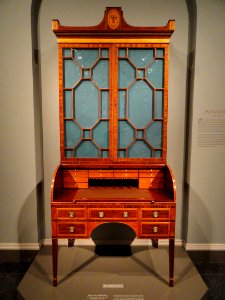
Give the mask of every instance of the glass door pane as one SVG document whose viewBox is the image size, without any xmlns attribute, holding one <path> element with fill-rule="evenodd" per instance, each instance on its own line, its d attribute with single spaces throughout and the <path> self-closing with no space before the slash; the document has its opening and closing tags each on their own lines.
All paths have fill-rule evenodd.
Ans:
<svg viewBox="0 0 225 300">
<path fill-rule="evenodd" d="M 63 66 L 64 114 L 64 145 L 65 157 L 90 158 L 109 158 L 109 48 L 63 48 Z"/>
<path fill-rule="evenodd" d="M 164 84 L 164 49 L 150 48 L 119 48 L 118 51 L 118 158 L 139 158 L 162 157 L 163 119 L 163 106 Z"/>
</svg>

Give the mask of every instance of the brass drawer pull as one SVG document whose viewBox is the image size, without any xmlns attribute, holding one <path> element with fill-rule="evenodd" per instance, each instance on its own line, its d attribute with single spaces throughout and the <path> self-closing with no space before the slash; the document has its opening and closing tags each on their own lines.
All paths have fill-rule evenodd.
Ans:
<svg viewBox="0 0 225 300">
<path fill-rule="evenodd" d="M 153 233 L 158 233 L 158 228 L 159 227 L 155 226 L 153 228 Z"/>
<path fill-rule="evenodd" d="M 69 216 L 70 218 L 74 218 L 75 214 L 74 211 L 70 210 L 72 211 L 69 211 Z"/>
<path fill-rule="evenodd" d="M 124 218 L 128 218 L 128 212 L 126 210 L 124 213 L 123 211 L 123 216 Z"/>
<path fill-rule="evenodd" d="M 69 228 L 69 232 L 72 233 L 74 232 L 75 228 L 74 226 L 70 226 Z"/>
<path fill-rule="evenodd" d="M 154 211 L 152 214 L 153 217 L 156 218 L 159 216 L 159 212 L 158 211 Z"/>
<path fill-rule="evenodd" d="M 103 211 L 99 211 L 98 216 L 99 214 L 99 218 L 103 218 L 104 216 L 104 212 Z"/>
</svg>

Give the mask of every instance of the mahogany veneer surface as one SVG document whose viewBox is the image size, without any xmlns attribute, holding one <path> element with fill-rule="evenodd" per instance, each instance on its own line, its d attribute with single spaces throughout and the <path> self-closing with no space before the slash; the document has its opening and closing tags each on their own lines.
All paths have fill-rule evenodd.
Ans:
<svg viewBox="0 0 225 300">
<path fill-rule="evenodd" d="M 62 189 L 53 202 L 77 202 L 100 201 L 112 201 L 119 202 L 124 201 L 128 203 L 133 201 L 138 202 L 149 201 L 149 202 L 153 201 L 158 202 L 173 202 L 173 198 L 170 195 L 168 191 L 161 189 L 155 190 L 145 189 L 141 189 L 133 187 L 127 188 L 129 187 L 92 187 L 85 189 Z"/>
</svg>

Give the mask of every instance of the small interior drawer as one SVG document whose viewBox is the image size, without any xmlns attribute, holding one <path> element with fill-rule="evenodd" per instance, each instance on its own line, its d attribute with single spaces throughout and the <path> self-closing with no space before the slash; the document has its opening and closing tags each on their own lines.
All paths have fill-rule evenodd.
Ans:
<svg viewBox="0 0 225 300">
<path fill-rule="evenodd" d="M 133 179 L 134 177 L 134 179 L 138 178 L 138 170 L 126 170 L 122 169 L 124 170 L 114 170 L 114 178 L 129 178 Z"/>
<path fill-rule="evenodd" d="M 113 171 L 109 170 L 89 170 L 89 178 L 113 178 Z"/>
<path fill-rule="evenodd" d="M 88 171 L 86 170 L 64 170 L 63 173 L 63 183 L 65 188 L 87 188 L 88 186 Z"/>
</svg>

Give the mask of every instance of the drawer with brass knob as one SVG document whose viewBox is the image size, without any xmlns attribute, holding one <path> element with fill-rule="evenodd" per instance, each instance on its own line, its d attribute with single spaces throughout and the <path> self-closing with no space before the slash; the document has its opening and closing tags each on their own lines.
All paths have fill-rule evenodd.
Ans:
<svg viewBox="0 0 225 300">
<path fill-rule="evenodd" d="M 87 235 L 87 226 L 85 222 L 78 222 L 74 223 L 64 222 L 58 222 L 57 227 L 57 231 L 59 236 L 63 236 L 66 238 L 67 236 L 71 236 L 84 237 Z"/>
<path fill-rule="evenodd" d="M 170 208 L 155 208 L 149 209 L 145 208 L 147 209 L 142 209 L 141 212 L 142 219 L 154 219 L 165 220 L 169 220 L 170 218 Z"/>
<path fill-rule="evenodd" d="M 97 219 L 110 219 L 114 220 L 118 219 L 122 219 L 137 220 L 138 216 L 138 210 L 136 209 L 131 209 L 123 208 L 125 209 L 120 209 L 102 208 L 104 209 L 98 208 L 100 209 L 94 208 L 90 208 L 89 211 L 89 218 L 90 220 Z"/>
<path fill-rule="evenodd" d="M 141 222 L 140 235 L 142 237 L 150 237 L 150 238 L 155 236 L 160 237 L 164 237 L 170 235 L 170 223 L 166 222 L 156 223 L 145 222 Z"/>
<path fill-rule="evenodd" d="M 86 213 L 85 209 L 73 208 L 57 208 L 56 212 L 56 216 L 58 220 L 69 219 L 86 219 Z"/>
</svg>

